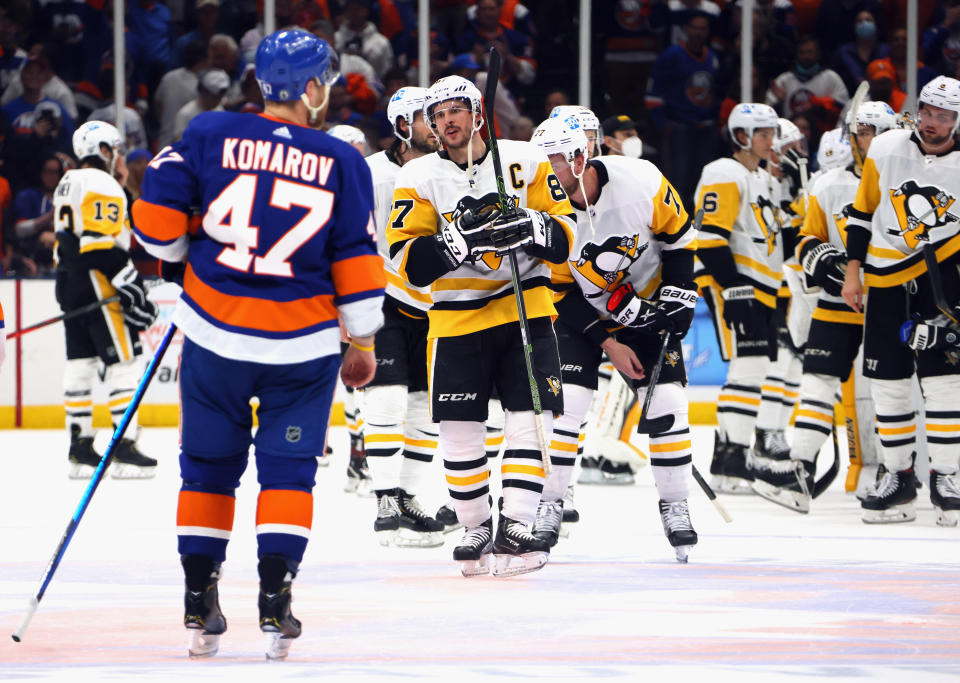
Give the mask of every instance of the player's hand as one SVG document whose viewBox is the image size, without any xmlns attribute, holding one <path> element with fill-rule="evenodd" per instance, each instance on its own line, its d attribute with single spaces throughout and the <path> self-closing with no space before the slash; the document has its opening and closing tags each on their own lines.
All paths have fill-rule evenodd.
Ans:
<svg viewBox="0 0 960 683">
<path fill-rule="evenodd" d="M 344 384 L 353 388 L 361 388 L 370 382 L 374 377 L 376 369 L 376 362 L 375 351 L 373 350 L 374 336 L 354 337 L 344 355 L 341 370 L 341 378 Z M 366 347 L 371 350 L 365 350 L 357 347 Z"/>
<path fill-rule="evenodd" d="M 616 322 L 622 325 L 645 331 L 656 332 L 669 327 L 669 323 L 657 305 L 643 299 L 637 294 L 631 283 L 625 283 L 614 290 L 610 295 L 606 303 L 606 308 Z"/>
<path fill-rule="evenodd" d="M 698 296 L 695 285 L 691 283 L 683 287 L 668 285 L 661 286 L 658 298 L 657 305 L 663 315 L 669 323 L 668 331 L 676 337 L 681 339 L 685 336 L 691 325 Z"/>
<path fill-rule="evenodd" d="M 552 219 L 546 213 L 527 208 L 519 208 L 515 212 L 498 218 L 492 225 L 491 236 L 498 253 L 505 253 L 520 247 L 532 246 L 546 248 L 550 248 L 550 236 L 549 223 Z"/>
<path fill-rule="evenodd" d="M 820 286 L 829 294 L 835 296 L 841 295 L 845 284 L 847 265 L 846 255 L 830 243 L 822 243 L 808 251 L 804 256 L 802 264 L 803 270 L 812 282 Z"/>
<path fill-rule="evenodd" d="M 466 210 L 452 222 L 445 225 L 435 237 L 441 247 L 441 251 L 451 270 L 458 268 L 467 259 L 487 252 L 496 251 L 488 228 L 500 214 L 496 210 L 480 214 L 475 214 L 470 210 Z"/>
<path fill-rule="evenodd" d="M 606 353 L 611 362 L 619 372 L 630 379 L 639 380 L 645 378 L 645 371 L 636 354 L 630 347 L 617 341 L 612 337 L 608 337 L 600 346 Z"/>
<path fill-rule="evenodd" d="M 901 341 L 914 351 L 929 351 L 947 348 L 960 347 L 960 332 L 950 325 L 950 321 L 946 316 L 942 315 L 934 319 L 923 321 L 916 321 L 912 320 L 904 323 L 901 327 L 900 332 Z"/>
<path fill-rule="evenodd" d="M 145 287 L 142 279 L 132 263 L 128 261 L 125 267 L 111 279 L 111 283 L 116 289 L 119 296 L 125 321 L 135 331 L 147 330 L 157 318 L 159 311 L 157 305 L 147 298 Z"/>
<path fill-rule="evenodd" d="M 863 311 L 862 303 L 863 301 L 863 286 L 860 279 L 860 261 L 856 260 L 851 260 L 847 263 L 845 277 L 841 292 L 842 297 L 849 307 L 858 313 Z"/>
<path fill-rule="evenodd" d="M 756 298 L 756 293 L 754 287 L 747 285 L 724 288 L 720 294 L 724 300 L 723 319 L 727 326 L 739 335 L 755 335 L 761 333 L 764 320 L 761 311 L 762 305 Z"/>
</svg>

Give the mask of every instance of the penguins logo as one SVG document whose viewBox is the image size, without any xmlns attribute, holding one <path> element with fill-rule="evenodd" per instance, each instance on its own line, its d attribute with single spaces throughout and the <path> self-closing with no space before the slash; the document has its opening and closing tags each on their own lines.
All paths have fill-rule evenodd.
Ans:
<svg viewBox="0 0 960 683">
<path fill-rule="evenodd" d="M 499 211 L 499 198 L 497 192 L 490 192 L 480 197 L 465 196 L 458 200 L 456 208 L 453 212 L 445 212 L 441 215 L 450 224 L 468 210 L 480 216 L 494 211 Z M 499 269 L 502 261 L 502 257 L 490 252 L 484 254 L 477 260 L 487 266 L 490 270 L 495 271 Z M 512 206 L 516 206 L 518 200 L 514 197 L 508 197 L 508 201 Z M 480 266 L 478 262 L 474 260 L 474 265 Z"/>
<path fill-rule="evenodd" d="M 597 298 L 607 291 L 611 290 L 619 284 L 631 266 L 649 246 L 648 242 L 638 246 L 639 233 L 632 236 L 611 236 L 599 245 L 589 242 L 582 247 L 578 260 L 571 261 L 571 265 L 585 278 L 600 290 L 593 294 L 585 293 L 585 298 Z"/>
<path fill-rule="evenodd" d="M 553 376 L 548 376 L 546 380 L 549 390 L 553 393 L 554 396 L 558 396 L 560 392 L 561 388 L 561 381 L 557 377 Z"/>
<path fill-rule="evenodd" d="M 839 234 L 843 243 L 846 244 L 847 225 L 849 216 L 849 211 L 852 207 L 852 204 L 847 204 L 837 213 L 833 214 L 833 218 Z"/>
<path fill-rule="evenodd" d="M 676 367 L 680 360 L 680 355 L 677 351 L 671 350 L 665 354 L 665 362 L 671 367 Z"/>
<path fill-rule="evenodd" d="M 888 234 L 902 236 L 907 247 L 914 250 L 921 242 L 930 242 L 930 230 L 957 221 L 958 217 L 948 212 L 956 198 L 934 186 L 918 186 L 914 180 L 905 181 L 899 188 L 889 190 L 891 202 L 898 220 L 899 229 L 888 229 Z"/>
<path fill-rule="evenodd" d="M 781 226 L 780 224 L 779 211 L 771 200 L 762 196 L 758 196 L 757 200 L 751 204 L 755 219 L 764 237 L 762 241 L 766 243 L 768 256 L 772 254 L 776 246 L 776 235 L 779 231 Z M 758 239 L 755 239 L 756 242 L 762 242 Z"/>
</svg>

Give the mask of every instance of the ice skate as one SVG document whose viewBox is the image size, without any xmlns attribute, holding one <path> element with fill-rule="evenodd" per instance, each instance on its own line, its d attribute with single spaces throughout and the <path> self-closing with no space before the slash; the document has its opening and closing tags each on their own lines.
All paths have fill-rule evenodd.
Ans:
<svg viewBox="0 0 960 683">
<path fill-rule="evenodd" d="M 397 500 L 397 489 L 376 490 L 378 502 L 378 508 L 377 517 L 374 524 L 374 530 L 381 546 L 394 546 L 400 526 L 400 512 Z"/>
<path fill-rule="evenodd" d="M 714 446 L 713 453 L 709 470 L 711 476 L 710 483 L 711 488 L 719 492 L 723 491 L 725 484 L 725 478 L 723 475 L 723 464 L 727 450 L 727 442 L 721 438 L 716 431 L 714 434 Z"/>
<path fill-rule="evenodd" d="M 960 521 L 960 485 L 957 474 L 942 474 L 931 470 L 930 477 L 931 501 L 937 514 L 937 525 L 948 527 L 956 527 Z"/>
<path fill-rule="evenodd" d="M 501 513 L 493 547 L 494 563 L 492 571 L 494 576 L 502 577 L 518 575 L 538 570 L 546 564 L 549 556 L 549 544 L 531 533 L 528 524 L 505 516 Z"/>
<path fill-rule="evenodd" d="M 882 477 L 882 475 L 887 469 L 881 464 L 879 465 L 862 465 L 855 492 L 855 496 L 858 500 L 862 501 L 869 495 L 875 492 L 876 485 Z"/>
<path fill-rule="evenodd" d="M 560 529 L 560 535 L 563 539 L 569 537 L 570 529 L 570 525 L 578 523 L 580 519 L 579 513 L 575 506 L 574 499 L 574 487 L 570 484 L 564 494 L 562 501 L 562 523 Z"/>
<path fill-rule="evenodd" d="M 399 488 L 397 492 L 397 501 L 399 516 L 399 529 L 394 541 L 398 547 L 413 547 L 428 548 L 443 545 L 443 538 L 444 524 L 426 514 L 414 496 Z"/>
<path fill-rule="evenodd" d="M 862 521 L 875 524 L 909 522 L 917 519 L 914 504 L 916 497 L 916 483 L 913 468 L 897 472 L 888 471 L 884 473 L 874 492 L 869 495 L 861 502 L 862 514 Z"/>
<path fill-rule="evenodd" d="M 756 478 L 752 485 L 753 491 L 767 500 L 800 513 L 809 513 L 814 480 L 815 464 L 799 460 L 784 460 L 765 459 L 754 462 L 753 472 Z"/>
<path fill-rule="evenodd" d="M 698 543 L 698 536 L 691 523 L 686 498 L 679 501 L 670 503 L 660 500 L 658 504 L 662 523 L 665 534 L 670 544 L 674 549 L 677 561 L 683 563 L 688 562 L 688 550 Z"/>
<path fill-rule="evenodd" d="M 374 497 L 372 476 L 370 476 L 365 455 L 358 458 L 354 458 L 352 453 L 348 463 L 347 472 L 347 480 L 343 490 L 347 493 L 354 493 L 360 497 Z"/>
<path fill-rule="evenodd" d="M 434 517 L 444 525 L 443 534 L 450 533 L 463 526 L 458 519 L 455 511 L 451 504 L 443 504 L 438 510 Z"/>
<path fill-rule="evenodd" d="M 790 449 L 789 445 L 786 441 L 783 430 L 767 430 L 755 428 L 755 442 L 753 448 L 752 454 L 754 458 L 775 460 L 782 461 L 790 458 Z"/>
<path fill-rule="evenodd" d="M 157 460 L 146 456 L 140 451 L 133 439 L 122 438 L 117 442 L 113 457 L 113 464 L 111 476 L 115 479 L 142 479 L 155 477 L 156 472 Z"/>
<path fill-rule="evenodd" d="M 265 655 L 268 660 L 282 659 L 287 656 L 292 640 L 301 635 L 301 622 L 292 615 L 290 606 L 292 601 L 291 589 L 293 576 L 288 570 L 286 560 L 279 555 L 265 555 L 260 559 L 258 570 L 260 577 L 260 589 L 258 602 L 260 630 L 267 635 Z"/>
<path fill-rule="evenodd" d="M 747 462 L 748 454 L 748 446 L 728 442 L 725 447 L 722 469 L 723 480 L 719 492 L 731 494 L 753 494 L 751 485 L 754 480 L 754 476 Z"/>
<path fill-rule="evenodd" d="M 90 479 L 101 460 L 101 455 L 95 451 L 93 444 L 94 437 L 82 437 L 79 425 L 71 425 L 71 441 L 68 458 L 70 464 L 69 479 Z"/>
<path fill-rule="evenodd" d="M 581 470 L 577 480 L 578 484 L 593 484 L 600 483 L 603 477 L 601 472 L 598 458 L 591 456 L 584 456 L 581 460 Z"/>
<path fill-rule="evenodd" d="M 623 462 L 615 462 L 602 456 L 599 459 L 599 468 L 601 476 L 600 480 L 596 483 L 604 485 L 631 485 L 635 483 L 634 472 L 629 463 Z"/>
<path fill-rule="evenodd" d="M 541 500 L 538 506 L 536 517 L 533 525 L 532 534 L 537 538 L 547 543 L 549 548 L 553 548 L 557 544 L 560 534 L 562 519 L 562 509 L 563 505 L 562 501 L 545 501 Z"/>
<path fill-rule="evenodd" d="M 317 461 L 318 467 L 328 467 L 332 460 L 333 450 L 331 446 L 327 445 L 322 455 L 318 456 Z"/>
<path fill-rule="evenodd" d="M 227 630 L 227 622 L 221 611 L 218 598 L 218 582 L 221 575 L 220 565 L 207 555 L 188 555 L 181 558 L 181 562 L 185 572 L 184 623 L 189 632 L 188 653 L 190 658 L 202 658 L 214 656 L 218 652 L 220 636 Z"/>
<path fill-rule="evenodd" d="M 453 552 L 453 559 L 460 563 L 461 572 L 464 577 L 470 577 L 487 574 L 490 569 L 490 561 L 492 546 L 492 518 L 488 520 L 479 526 L 466 528 L 463 536 Z"/>
</svg>

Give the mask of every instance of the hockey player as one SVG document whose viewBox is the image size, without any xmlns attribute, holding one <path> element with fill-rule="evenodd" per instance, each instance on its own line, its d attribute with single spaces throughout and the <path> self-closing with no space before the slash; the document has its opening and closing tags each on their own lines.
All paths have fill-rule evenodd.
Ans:
<svg viewBox="0 0 960 683">
<path fill-rule="evenodd" d="M 466 532 L 453 554 L 465 576 L 488 572 L 490 551 L 495 555 L 493 573 L 500 576 L 537 570 L 546 562 L 550 546 L 530 533 L 544 483 L 541 445 L 537 433 L 507 252 L 514 249 L 529 322 L 534 370 L 542 402 L 545 434 L 549 436 L 553 413 L 563 412 L 559 360 L 551 319 L 555 312 L 549 287 L 550 273 L 547 263 L 563 263 L 569 254 L 574 224 L 571 207 L 544 154 L 529 142 L 502 141 L 500 156 L 507 192 L 517 206 L 501 216 L 492 158 L 479 132 L 483 123 L 480 93 L 471 82 L 455 76 L 440 79 L 428 89 L 423 112 L 445 150 L 406 163 L 398 175 L 387 236 L 393 261 L 403 279 L 417 287 L 431 286 L 433 305 L 429 312 L 428 355 L 432 419 L 440 422 L 440 442 L 450 494 Z M 495 540 L 488 494 L 489 465 L 484 450 L 487 399 L 495 386 L 505 413 L 505 449 L 501 463 L 503 498 Z"/>
<path fill-rule="evenodd" d="M 181 488 L 177 511 L 178 547 L 185 576 L 185 624 L 191 636 L 190 656 L 214 655 L 227 624 L 218 604 L 218 583 L 233 523 L 235 494 L 253 443 L 260 487 L 256 518 L 259 584 L 259 627 L 267 636 L 267 658 L 283 658 L 302 627 L 291 611 L 291 585 L 298 572 L 312 524 L 314 479 L 340 365 L 338 317 L 352 337 L 340 372 L 345 385 L 362 386 L 374 376 L 374 334 L 382 323 L 383 263 L 376 251 L 372 186 L 368 167 L 356 149 L 313 128 L 322 126 L 331 85 L 337 78 L 333 51 L 323 40 L 301 30 L 277 31 L 260 42 L 255 59 L 255 74 L 267 104 L 263 115 L 211 112 L 194 117 L 180 141 L 160 152 L 145 172 L 142 198 L 133 206 L 137 235 L 151 254 L 168 261 L 187 261 L 182 292 L 173 319 L 185 336 L 181 361 Z M 188 211 L 196 200 L 201 202 L 201 225 L 188 228 Z M 259 396 L 258 431 L 253 439 L 249 399 Z"/>
<path fill-rule="evenodd" d="M 70 478 L 90 478 L 102 457 L 93 448 L 92 391 L 100 363 L 105 366 L 111 416 L 115 425 L 120 421 L 140 382 L 142 348 L 138 334 L 153 324 L 159 310 L 147 297 L 144 283 L 129 257 L 130 232 L 126 195 L 117 177 L 126 178 L 126 169 L 120 133 L 111 124 L 89 120 L 73 133 L 73 148 L 80 167 L 65 174 L 55 190 L 54 205 L 57 268 L 56 297 L 65 314 L 96 301 L 118 296 L 120 300 L 102 307 L 93 312 L 64 320 L 67 362 L 64 374 L 64 398 L 70 442 Z M 135 444 L 137 421 L 134 413 L 125 436 L 114 448 L 113 478 L 146 478 L 154 476 L 157 461 L 142 454 Z"/>
<path fill-rule="evenodd" d="M 918 375 L 924 399 L 928 451 L 930 456 L 930 493 L 940 524 L 956 525 L 960 508 L 957 447 L 960 442 L 960 416 L 955 407 L 958 385 L 958 350 L 954 345 L 960 286 L 957 265 L 960 260 L 960 213 L 955 205 L 960 193 L 960 146 L 956 139 L 960 113 L 960 81 L 942 75 L 927 83 L 920 92 L 917 131 L 895 130 L 872 141 L 847 224 L 847 270 L 841 295 L 850 307 L 860 312 L 864 296 L 859 270 L 863 263 L 865 284 L 870 288 L 865 314 L 864 347 L 864 374 L 870 378 L 885 472 L 873 492 L 860 503 L 865 523 L 907 522 L 915 519 L 916 482 L 913 470 L 917 426 L 911 399 L 913 373 Z M 923 251 L 928 250 L 939 264 L 939 284 L 928 276 Z"/>
<path fill-rule="evenodd" d="M 717 413 L 718 427 L 710 470 L 714 478 L 714 488 L 727 493 L 748 493 L 753 476 L 747 465 L 746 458 L 761 398 L 761 385 L 777 349 L 775 318 L 777 292 L 782 278 L 782 254 L 776 214 L 777 206 L 769 175 L 760 163 L 769 158 L 777 130 L 777 114 L 771 107 L 763 104 L 738 104 L 729 115 L 728 128 L 736 149 L 732 157 L 720 159 L 705 166 L 696 191 L 697 208 L 704 211 L 703 224 L 697 239 L 697 257 L 701 265 L 696 277 L 712 314 L 722 357 L 729 362 L 726 381 L 719 395 Z"/>
<path fill-rule="evenodd" d="M 438 433 L 430 418 L 426 361 L 428 314 L 431 303 L 430 290 L 411 286 L 400 277 L 390 257 L 386 236 L 396 176 L 405 163 L 437 150 L 437 140 L 424 121 L 422 112 L 426 88 L 405 87 L 398 90 L 389 100 L 387 112 L 396 138 L 388 149 L 367 158 L 373 178 L 379 248 L 386 269 L 387 287 L 384 303 L 384 326 L 377 332 L 376 345 L 379 351 L 377 372 L 373 380 L 363 391 L 366 454 L 378 503 L 378 511 L 374 527 L 383 545 L 430 547 L 442 544 L 444 525 L 428 515 L 414 497 L 424 471 L 431 463 L 438 444 Z"/>
<path fill-rule="evenodd" d="M 670 428 L 650 435 L 651 467 L 660 498 L 659 507 L 665 533 L 680 560 L 685 562 L 687 549 L 698 541 L 690 522 L 687 499 L 692 457 L 684 372 L 680 341 L 691 323 L 697 296 L 692 276 L 696 234 L 675 190 L 650 162 L 619 156 L 587 161 L 586 140 L 574 118 L 549 118 L 538 127 L 532 139 L 548 154 L 554 171 L 572 202 L 579 224 L 568 267 L 579 290 L 567 293 L 558 305 L 557 329 L 563 366 L 582 369 L 565 372 L 565 412 L 555 423 L 552 460 L 554 468 L 546 484 L 538 520 L 541 537 L 555 542 L 559 529 L 559 502 L 572 473 L 576 441 L 597 383 L 596 370 L 602 349 L 638 395 L 639 402 L 650 389 L 646 371 L 656 364 L 661 343 L 657 334 L 666 329 L 672 336 L 648 418 L 672 415 Z M 614 337 L 598 319 L 598 312 L 622 328 Z"/>
<path fill-rule="evenodd" d="M 588 158 L 594 158 L 601 155 L 600 144 L 603 137 L 599 119 L 593 111 L 586 107 L 578 105 L 558 105 L 550 111 L 549 118 L 559 118 L 563 119 L 572 116 L 585 134 L 588 145 Z"/>
<path fill-rule="evenodd" d="M 850 156 L 850 166 L 826 171 L 818 176 L 811 187 L 807 210 L 797 251 L 805 275 L 811 285 L 822 288 L 812 318 L 804 349 L 800 404 L 795 425 L 795 437 L 789 460 L 784 462 L 759 461 L 754 464 L 756 479 L 752 487 L 761 496 L 795 511 L 805 513 L 809 511 L 817 455 L 827 437 L 832 433 L 834 397 L 849 375 L 860 346 L 864 316 L 848 307 L 841 296 L 846 267 L 845 258 L 847 217 L 860 181 L 860 170 Z M 860 158 L 865 158 L 874 137 L 896 127 L 895 113 L 885 102 L 867 102 L 859 108 L 853 125 Z M 849 423 L 854 430 L 857 422 Z"/>
</svg>

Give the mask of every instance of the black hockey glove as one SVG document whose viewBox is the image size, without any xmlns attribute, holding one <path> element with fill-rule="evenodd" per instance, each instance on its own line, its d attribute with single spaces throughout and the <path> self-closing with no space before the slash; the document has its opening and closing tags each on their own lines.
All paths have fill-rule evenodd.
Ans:
<svg viewBox="0 0 960 683">
<path fill-rule="evenodd" d="M 668 285 L 662 285 L 659 292 L 657 307 L 669 323 L 669 330 L 672 335 L 682 339 L 686 334 L 692 323 L 695 307 L 698 297 L 696 286 L 691 283 L 683 287 Z"/>
<path fill-rule="evenodd" d="M 901 327 L 900 333 L 901 341 L 914 351 L 930 351 L 944 349 L 960 348 L 960 332 L 955 324 L 945 315 L 940 315 L 933 319 L 917 321 L 913 320 L 905 322 Z"/>
<path fill-rule="evenodd" d="M 625 283 L 616 288 L 610 295 L 606 303 L 606 309 L 617 323 L 636 329 L 655 333 L 661 330 L 670 328 L 670 322 L 657 305 L 639 297 L 630 283 Z"/>
<path fill-rule="evenodd" d="M 160 261 L 160 275 L 162 279 L 168 282 L 177 284 L 182 287 L 186 266 L 186 262 L 176 262 Z"/>
<path fill-rule="evenodd" d="M 749 285 L 724 288 L 720 294 L 724 300 L 723 320 L 736 333 L 742 335 L 758 335 L 763 332 L 763 327 L 766 320 L 762 311 L 763 305 L 757 300 L 754 287 Z"/>
<path fill-rule="evenodd" d="M 830 243 L 822 243 L 808 250 L 803 259 L 802 266 L 804 272 L 810 281 L 821 287 L 829 294 L 840 297 L 845 279 L 847 260 L 846 255 Z"/>
<path fill-rule="evenodd" d="M 548 226 L 552 219 L 548 214 L 528 208 L 520 208 L 509 214 L 501 216 L 492 225 L 492 237 L 498 253 L 503 254 L 515 249 L 529 245 L 550 248 L 550 232 Z"/>
<path fill-rule="evenodd" d="M 791 187 L 791 195 L 796 196 L 802 188 L 801 164 L 806 165 L 808 160 L 797 151 L 789 148 L 780 154 L 780 169 L 790 181 Z"/>
<path fill-rule="evenodd" d="M 467 209 L 456 219 L 442 228 L 435 238 L 442 247 L 441 252 L 444 256 L 451 270 L 456 269 L 468 259 L 496 250 L 491 237 L 491 232 L 487 229 L 499 215 L 495 210 L 481 214 L 477 214 Z"/>
<path fill-rule="evenodd" d="M 131 262 L 128 261 L 125 267 L 111 279 L 111 283 L 117 290 L 123 310 L 123 315 L 126 322 L 134 331 L 146 330 L 156 320 L 158 313 L 158 308 L 155 303 L 147 298 L 143 280 Z"/>
</svg>

